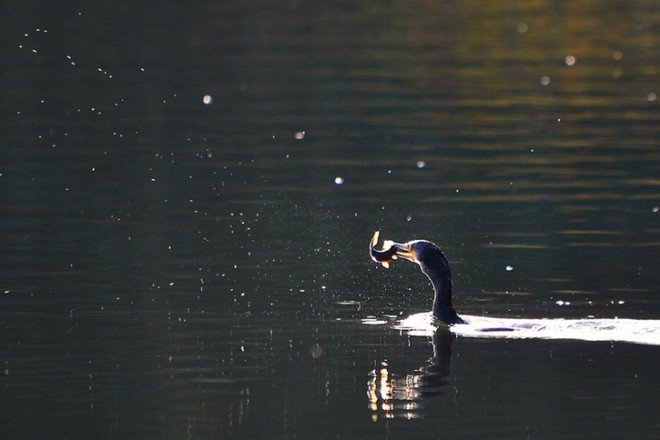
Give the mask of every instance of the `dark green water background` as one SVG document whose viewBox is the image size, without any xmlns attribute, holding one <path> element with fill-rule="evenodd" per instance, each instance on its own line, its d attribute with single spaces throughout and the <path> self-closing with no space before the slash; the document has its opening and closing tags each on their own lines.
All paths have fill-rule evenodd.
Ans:
<svg viewBox="0 0 660 440">
<path fill-rule="evenodd" d="M 656 346 L 575 341 L 449 339 L 441 343 L 441 365 L 426 364 L 434 350 L 430 340 L 394 331 L 395 318 L 430 309 L 430 286 L 414 266 L 401 261 L 387 272 L 368 260 L 367 243 L 374 229 L 393 239 L 427 238 L 442 245 L 454 267 L 457 308 L 465 314 L 513 317 L 659 318 L 660 118 L 657 111 L 660 3 L 641 1 L 477 1 L 79 2 L 5 1 L 0 4 L 0 380 L 0 433 L 2 438 L 505 438 L 659 438 L 659 350 Z M 370 372 L 386 359 L 397 383 L 413 380 L 418 369 L 437 368 L 431 392 L 404 399 L 370 401 Z M 364 325 L 368 316 L 387 321 L 386 325 Z"/>
</svg>

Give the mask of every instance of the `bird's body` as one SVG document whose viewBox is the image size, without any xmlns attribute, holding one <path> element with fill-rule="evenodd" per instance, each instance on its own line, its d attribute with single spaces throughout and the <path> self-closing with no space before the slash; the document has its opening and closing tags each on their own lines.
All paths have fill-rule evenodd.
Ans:
<svg viewBox="0 0 660 440">
<path fill-rule="evenodd" d="M 433 307 L 432 311 L 435 318 L 448 325 L 459 324 L 466 323 L 463 319 L 459 317 L 454 308 L 452 302 L 452 281 L 450 264 L 441 249 L 436 245 L 428 241 L 422 240 L 417 240 L 409 244 L 422 271 L 429 279 L 433 285 L 434 293 Z"/>
</svg>

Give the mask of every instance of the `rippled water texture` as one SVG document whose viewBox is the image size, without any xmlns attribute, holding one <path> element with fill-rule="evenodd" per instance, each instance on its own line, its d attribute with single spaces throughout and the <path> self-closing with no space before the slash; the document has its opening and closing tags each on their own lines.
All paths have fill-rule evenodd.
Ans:
<svg viewBox="0 0 660 440">
<path fill-rule="evenodd" d="M 0 125 L 0 437 L 5 438 L 658 438 L 658 346 L 607 340 L 475 338 L 429 329 L 421 336 L 400 327 L 402 320 L 431 309 L 432 292 L 427 280 L 412 263 L 395 264 L 388 271 L 370 261 L 366 246 L 374 230 L 398 242 L 421 237 L 441 244 L 452 265 L 457 312 L 486 319 L 659 320 L 660 175 L 657 1 L 317 2 L 5 2 L 1 4 Z"/>
</svg>

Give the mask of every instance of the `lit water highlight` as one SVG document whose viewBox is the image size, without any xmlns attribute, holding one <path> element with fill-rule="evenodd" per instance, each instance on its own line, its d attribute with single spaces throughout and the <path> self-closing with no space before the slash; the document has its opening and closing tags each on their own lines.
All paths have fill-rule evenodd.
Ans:
<svg viewBox="0 0 660 440">
<path fill-rule="evenodd" d="M 476 338 L 529 339 L 535 338 L 542 339 L 571 339 L 589 341 L 617 341 L 653 345 L 660 345 L 660 320 L 618 319 L 527 319 L 486 317 L 482 316 L 460 315 L 468 323 L 450 326 L 450 331 L 458 336 Z M 438 327 L 434 324 L 431 312 L 412 315 L 400 321 L 395 328 L 416 336 L 432 336 L 436 331 Z"/>
</svg>

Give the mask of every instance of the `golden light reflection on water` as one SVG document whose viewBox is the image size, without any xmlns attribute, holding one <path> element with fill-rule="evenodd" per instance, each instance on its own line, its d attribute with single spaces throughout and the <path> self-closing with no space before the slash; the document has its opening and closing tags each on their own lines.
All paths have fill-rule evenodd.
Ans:
<svg viewBox="0 0 660 440">
<path fill-rule="evenodd" d="M 416 402 L 421 399 L 422 395 L 419 389 L 420 385 L 420 375 L 416 374 L 409 374 L 404 377 L 396 377 L 390 373 L 387 361 L 383 361 L 378 369 L 374 369 L 370 374 L 371 378 L 368 383 L 369 407 L 372 413 L 371 417 L 373 421 L 377 421 L 381 417 L 387 419 L 391 419 L 397 417 L 408 419 L 420 418 L 421 416 L 417 411 L 421 406 Z"/>
<path fill-rule="evenodd" d="M 417 369 L 404 375 L 398 375 L 393 372 L 387 360 L 382 361 L 379 366 L 369 373 L 370 378 L 367 385 L 368 406 L 371 412 L 371 419 L 376 422 L 381 418 L 388 419 L 399 418 L 414 419 L 423 417 L 424 402 L 428 399 L 445 394 L 450 371 L 451 353 L 451 345 L 455 337 L 447 329 L 438 329 L 432 338 L 433 356 Z"/>
</svg>

